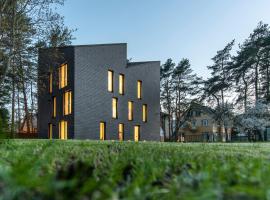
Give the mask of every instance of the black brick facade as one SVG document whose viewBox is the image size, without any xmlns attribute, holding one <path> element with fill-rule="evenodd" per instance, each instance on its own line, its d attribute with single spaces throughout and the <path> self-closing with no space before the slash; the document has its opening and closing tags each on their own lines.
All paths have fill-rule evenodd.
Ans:
<svg viewBox="0 0 270 200">
<path fill-rule="evenodd" d="M 127 63 L 127 44 L 108 44 L 106 45 L 96 45 L 74 46 L 59 48 L 57 54 L 62 54 L 53 59 L 49 58 L 50 52 L 56 49 L 48 49 L 40 50 L 39 61 L 38 114 L 38 133 L 40 138 L 48 138 L 48 123 L 55 125 L 53 130 L 54 138 L 58 138 L 58 121 L 63 120 L 68 120 L 68 138 L 79 139 L 99 139 L 99 124 L 101 121 L 106 122 L 106 139 L 111 140 L 118 140 L 118 123 L 124 123 L 124 140 L 134 140 L 134 125 L 140 125 L 140 140 L 159 140 L 160 122 L 160 102 L 159 98 L 160 86 L 160 62 L 149 62 Z M 63 89 L 58 89 L 57 81 L 58 77 L 58 66 L 66 61 L 68 65 L 68 86 Z M 63 92 L 71 90 L 73 94 L 72 114 L 68 116 L 63 116 L 62 107 L 62 98 Z M 48 93 L 48 75 L 50 67 L 53 67 L 55 74 L 54 78 L 55 82 L 52 95 Z M 108 82 L 108 70 L 113 70 L 114 74 L 114 78 L 113 93 L 108 92 L 107 88 Z M 120 95 L 118 91 L 119 78 L 119 74 L 125 74 L 125 91 L 124 95 Z M 118 119 L 112 119 L 112 97 L 118 98 Z M 132 121 L 128 121 L 128 101 L 134 101 L 134 117 Z M 57 96 L 57 117 L 52 120 L 52 96 Z M 147 117 L 147 122 L 142 122 L 142 105 L 147 104 L 148 110 Z M 137 99 L 137 81 L 142 80 L 142 99 Z"/>
</svg>

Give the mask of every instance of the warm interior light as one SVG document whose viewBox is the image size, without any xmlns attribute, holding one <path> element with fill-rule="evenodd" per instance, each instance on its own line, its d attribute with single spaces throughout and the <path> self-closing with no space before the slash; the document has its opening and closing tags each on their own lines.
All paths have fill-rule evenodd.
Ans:
<svg viewBox="0 0 270 200">
<path fill-rule="evenodd" d="M 119 141 L 123 141 L 124 139 L 124 124 L 120 123 L 118 127 L 118 129 Z"/>
<path fill-rule="evenodd" d="M 123 95 L 124 93 L 124 76 L 125 75 L 121 74 L 119 76 L 119 94 Z"/>
<path fill-rule="evenodd" d="M 115 120 L 117 117 L 117 98 L 112 98 L 112 116 Z"/>
<path fill-rule="evenodd" d="M 134 125 L 134 141 L 137 141 L 135 142 L 139 141 L 140 137 L 140 126 L 136 125 L 135 127 Z"/>
<path fill-rule="evenodd" d="M 129 121 L 133 120 L 133 103 L 134 102 L 130 101 L 128 103 L 128 120 L 131 120 Z"/>
<path fill-rule="evenodd" d="M 137 98 L 140 99 L 142 98 L 142 81 L 137 81 Z"/>
<path fill-rule="evenodd" d="M 67 121 L 61 121 L 59 124 L 59 139 L 65 140 L 66 138 L 67 140 Z"/>
<path fill-rule="evenodd" d="M 143 106 L 143 122 L 147 122 L 147 106 L 145 103 Z"/>
<path fill-rule="evenodd" d="M 105 122 L 100 122 L 100 140 L 105 140 Z"/>
<path fill-rule="evenodd" d="M 108 71 L 108 90 L 109 92 L 113 92 L 113 71 L 109 70 Z"/>
<path fill-rule="evenodd" d="M 60 89 L 65 87 L 66 85 L 67 87 L 67 64 L 63 64 L 59 69 L 59 87 Z"/>
</svg>

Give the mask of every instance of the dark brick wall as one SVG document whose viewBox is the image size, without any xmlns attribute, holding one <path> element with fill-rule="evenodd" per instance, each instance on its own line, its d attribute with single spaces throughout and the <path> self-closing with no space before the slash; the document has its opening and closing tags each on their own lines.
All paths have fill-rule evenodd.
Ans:
<svg viewBox="0 0 270 200">
<path fill-rule="evenodd" d="M 39 79 L 38 94 L 38 132 L 40 138 L 47 138 L 48 132 L 48 123 L 52 123 L 55 125 L 53 129 L 54 134 L 54 138 L 58 138 L 58 122 L 63 119 L 67 120 L 69 125 L 68 134 L 68 138 L 83 139 L 99 139 L 99 125 L 100 121 L 106 122 L 106 139 L 114 140 L 118 140 L 118 123 L 124 123 L 124 140 L 134 140 L 134 125 L 140 125 L 141 131 L 141 140 L 159 140 L 160 122 L 159 86 L 160 72 L 160 62 L 127 63 L 127 48 L 126 44 L 110 44 L 108 45 L 92 45 L 68 47 L 59 49 L 61 56 L 51 59 L 52 55 L 48 54 L 52 49 L 41 50 L 39 56 L 39 68 L 38 75 Z M 63 62 L 68 62 L 68 74 L 69 78 L 67 88 L 59 90 L 56 82 L 53 89 L 53 95 L 48 93 L 48 74 L 50 66 L 54 66 L 55 72 L 54 80 L 58 82 L 58 66 Z M 62 96 L 64 90 L 72 90 L 73 94 L 73 113 L 69 116 L 63 116 L 62 107 Z M 108 69 L 114 70 L 114 93 L 107 92 Z M 118 91 L 119 74 L 125 74 L 125 95 L 120 95 Z M 118 97 L 118 119 L 112 119 L 112 97 Z M 128 101 L 134 101 L 134 121 L 128 121 Z M 57 117 L 52 120 L 52 96 L 57 96 Z M 142 104 L 148 104 L 148 120 L 146 123 L 142 122 Z M 142 80 L 142 100 L 137 99 L 137 80 Z"/>
<path fill-rule="evenodd" d="M 80 139 L 84 139 L 88 138 L 95 139 L 99 139 L 99 122 L 102 121 L 106 122 L 106 139 L 118 140 L 118 124 L 122 122 L 125 126 L 125 132 L 124 134 L 125 140 L 133 140 L 133 130 L 135 125 L 140 125 L 141 129 L 141 140 L 159 140 L 159 109 L 159 84 L 160 62 L 150 62 L 127 65 L 126 61 L 127 55 L 127 49 L 126 44 L 118 44 L 116 45 L 110 45 L 84 46 L 75 48 L 75 106 L 75 138 Z M 107 92 L 108 69 L 114 70 L 114 93 Z M 119 74 L 125 74 L 125 95 L 120 95 L 118 91 Z M 118 97 L 118 119 L 112 119 L 112 97 Z M 134 121 L 128 121 L 128 101 L 134 101 Z M 145 123 L 142 122 L 142 104 L 148 104 L 148 121 Z M 142 99 L 138 100 L 136 95 L 137 93 L 137 80 L 142 80 Z"/>
<path fill-rule="evenodd" d="M 64 47 L 66 48 L 50 49 L 41 49 L 39 52 L 39 57 L 38 80 L 38 138 L 48 138 L 48 124 L 51 123 L 53 124 L 53 138 L 59 138 L 58 123 L 62 120 L 68 121 L 68 138 L 74 138 L 74 112 L 70 115 L 66 116 L 63 116 L 63 93 L 70 90 L 74 92 L 74 47 Z M 59 66 L 64 63 L 68 63 L 68 86 L 62 89 L 59 89 L 58 76 L 58 70 Z M 50 68 L 54 69 L 53 70 L 53 91 L 51 95 L 49 92 L 49 76 Z M 54 95 L 57 99 L 57 111 L 56 118 L 52 118 L 53 100 Z M 74 93 L 72 96 L 74 102 Z"/>
</svg>

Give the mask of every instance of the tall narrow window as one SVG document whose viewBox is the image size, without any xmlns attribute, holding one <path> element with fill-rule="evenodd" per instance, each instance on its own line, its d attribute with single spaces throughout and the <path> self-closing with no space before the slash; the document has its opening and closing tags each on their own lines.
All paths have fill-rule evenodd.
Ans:
<svg viewBox="0 0 270 200">
<path fill-rule="evenodd" d="M 119 74 L 119 94 L 124 95 L 124 79 L 125 79 L 123 74 Z"/>
<path fill-rule="evenodd" d="M 65 140 L 66 138 L 67 140 L 67 128 L 68 124 L 67 121 L 61 121 L 59 124 L 59 139 Z"/>
<path fill-rule="evenodd" d="M 106 123 L 104 122 L 100 122 L 100 140 L 105 140 L 106 138 Z"/>
<path fill-rule="evenodd" d="M 113 92 L 113 71 L 112 70 L 108 70 L 108 90 L 109 92 Z"/>
<path fill-rule="evenodd" d="M 52 139 L 53 133 L 53 127 L 51 123 L 49 123 L 48 126 L 48 139 Z"/>
<path fill-rule="evenodd" d="M 142 98 L 142 81 L 137 81 L 137 98 L 140 99 Z"/>
<path fill-rule="evenodd" d="M 143 105 L 142 114 L 143 114 L 142 117 L 143 118 L 143 122 L 147 122 L 147 105 L 145 104 Z"/>
<path fill-rule="evenodd" d="M 128 103 L 128 119 L 129 121 L 133 120 L 133 103 L 134 102 L 130 101 Z"/>
<path fill-rule="evenodd" d="M 53 76 L 52 72 L 50 72 L 49 77 L 49 93 L 52 93 L 53 87 Z"/>
<path fill-rule="evenodd" d="M 53 113 L 52 117 L 55 118 L 56 116 L 56 108 L 57 110 L 56 106 L 57 104 L 56 97 L 53 97 Z"/>
<path fill-rule="evenodd" d="M 67 64 L 64 64 L 60 66 L 59 71 L 59 89 L 64 88 L 66 85 L 67 87 Z"/>
<path fill-rule="evenodd" d="M 112 118 L 116 119 L 118 117 L 117 106 L 118 99 L 116 98 L 112 98 Z"/>
<path fill-rule="evenodd" d="M 69 91 L 64 93 L 63 102 L 63 111 L 64 115 L 68 115 L 72 113 L 72 93 L 73 92 Z"/>
<path fill-rule="evenodd" d="M 140 140 L 140 127 L 141 126 L 138 125 L 134 126 L 134 141 L 136 141 L 136 142 Z"/>
<path fill-rule="evenodd" d="M 124 124 L 120 123 L 118 126 L 118 135 L 119 141 L 123 141 L 124 139 Z"/>
</svg>

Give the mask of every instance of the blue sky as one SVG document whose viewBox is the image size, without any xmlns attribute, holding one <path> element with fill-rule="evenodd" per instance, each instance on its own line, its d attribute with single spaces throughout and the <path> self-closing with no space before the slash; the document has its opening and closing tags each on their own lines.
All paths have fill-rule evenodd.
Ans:
<svg viewBox="0 0 270 200">
<path fill-rule="evenodd" d="M 175 62 L 179 62 L 183 58 L 189 58 L 193 69 L 198 75 L 208 77 L 209 73 L 206 66 L 211 64 L 211 59 L 215 54 L 217 50 L 221 49 L 234 38 L 238 44 L 248 37 L 259 21 L 270 23 L 270 0 L 67 0 L 64 7 L 58 8 L 58 11 L 65 16 L 65 22 L 69 27 L 78 29 L 75 33 L 76 40 L 72 43 L 78 44 L 115 43 L 124 42 L 128 43 L 128 58 L 132 58 L 132 61 L 157 60 L 163 62 L 168 58 L 172 58 Z"/>
</svg>

